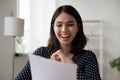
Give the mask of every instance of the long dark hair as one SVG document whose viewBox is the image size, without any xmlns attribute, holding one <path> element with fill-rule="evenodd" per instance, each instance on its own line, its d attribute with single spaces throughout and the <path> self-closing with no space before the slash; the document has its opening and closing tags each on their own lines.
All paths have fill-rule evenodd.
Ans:
<svg viewBox="0 0 120 80">
<path fill-rule="evenodd" d="M 81 17 L 76 9 L 70 5 L 64 5 L 59 7 L 58 7 L 53 15 L 51 22 L 50 32 L 50 36 L 48 42 L 48 48 L 49 52 L 54 52 L 59 49 L 60 49 L 60 44 L 58 40 L 55 35 L 53 28 L 53 25 L 56 18 L 63 12 L 67 13 L 68 14 L 69 14 L 74 17 L 77 22 L 77 24 L 79 28 L 79 29 L 75 37 L 72 42 L 71 51 L 72 54 L 76 55 L 80 53 L 80 51 L 82 51 L 85 46 L 87 42 L 87 39 L 85 35 L 84 34 L 83 29 L 83 25 Z"/>
</svg>

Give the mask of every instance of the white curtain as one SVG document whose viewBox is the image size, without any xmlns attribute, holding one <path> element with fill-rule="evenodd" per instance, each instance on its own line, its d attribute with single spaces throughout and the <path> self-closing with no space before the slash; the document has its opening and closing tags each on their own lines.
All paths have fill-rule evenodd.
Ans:
<svg viewBox="0 0 120 80">
<path fill-rule="evenodd" d="M 30 53 L 34 52 L 34 50 L 41 46 L 46 46 L 47 44 L 47 43 L 49 36 L 50 23 L 52 15 L 56 8 L 56 0 L 18 0 L 18 17 L 25 19 L 25 33 L 23 38 L 24 52 L 26 53 Z"/>
</svg>

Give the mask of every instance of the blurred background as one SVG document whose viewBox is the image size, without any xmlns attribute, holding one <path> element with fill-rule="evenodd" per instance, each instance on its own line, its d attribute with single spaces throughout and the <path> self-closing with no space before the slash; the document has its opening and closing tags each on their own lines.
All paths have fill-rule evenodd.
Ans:
<svg viewBox="0 0 120 80">
<path fill-rule="evenodd" d="M 12 76 L 14 75 L 14 78 L 17 75 L 24 65 L 28 59 L 27 55 L 33 53 L 38 47 L 42 46 L 46 46 L 48 41 L 50 24 L 51 18 L 53 14 L 57 7 L 64 4 L 71 5 L 76 8 L 79 12 L 83 20 L 84 24 L 84 30 L 86 34 L 90 39 L 86 48 L 87 49 L 93 49 L 97 57 L 100 66 L 100 71 L 102 78 L 102 80 L 119 80 L 120 78 L 120 73 L 117 69 L 113 69 L 110 65 L 109 61 L 110 61 L 119 57 L 120 57 L 120 45 L 119 40 L 120 42 L 120 35 L 119 37 L 120 31 L 120 0 L 0 0 L 0 80 L 12 80 Z M 12 37 L 5 37 L 3 33 L 4 33 L 4 17 L 6 16 L 12 16 L 22 18 L 25 20 L 24 33 L 24 37 L 19 38 L 16 38 L 16 42 L 12 42 L 14 41 Z M 17 43 L 17 39 L 19 39 L 21 42 L 22 47 L 19 50 L 19 46 Z M 16 53 L 20 55 L 18 56 L 13 55 Z M 14 51 L 14 43 L 16 44 L 15 49 Z"/>
</svg>

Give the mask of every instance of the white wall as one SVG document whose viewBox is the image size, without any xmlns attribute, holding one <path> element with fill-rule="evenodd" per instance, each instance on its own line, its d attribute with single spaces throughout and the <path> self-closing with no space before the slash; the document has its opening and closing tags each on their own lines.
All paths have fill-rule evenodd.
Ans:
<svg viewBox="0 0 120 80">
<path fill-rule="evenodd" d="M 12 46 L 13 42 L 13 39 L 10 37 L 5 37 L 3 36 L 4 24 L 3 25 L 4 21 L 4 17 L 7 16 L 16 15 L 14 14 L 13 14 L 16 9 L 15 7 L 16 5 L 15 4 L 16 0 L 0 0 L 0 80 L 12 80 L 12 61 L 13 57 L 12 59 L 13 55 L 12 57 L 13 51 L 13 44 Z"/>
<path fill-rule="evenodd" d="M 47 44 L 48 39 L 49 35 L 50 23 L 51 18 L 55 9 L 55 0 L 31 0 L 30 5 L 31 5 L 30 8 L 30 43 L 29 43 L 31 48 L 30 49 L 31 53 L 32 52 L 37 48 L 41 46 L 46 46 Z"/>
<path fill-rule="evenodd" d="M 104 69 L 103 76 L 104 80 L 119 80 L 120 78 L 120 74 L 117 70 L 113 69 L 110 68 L 109 61 L 110 60 L 114 58 L 118 58 L 116 57 L 120 56 L 120 50 L 119 52 L 120 48 L 120 43 L 119 45 L 120 37 L 119 38 L 120 30 L 120 0 L 58 0 L 58 6 L 61 5 L 66 4 L 70 4 L 72 5 L 79 10 L 79 12 L 82 17 L 82 19 L 103 19 L 104 21 L 104 44 L 103 48 L 104 46 L 104 51 L 103 55 L 104 59 L 103 58 L 104 63 L 103 66 L 104 64 Z"/>
</svg>

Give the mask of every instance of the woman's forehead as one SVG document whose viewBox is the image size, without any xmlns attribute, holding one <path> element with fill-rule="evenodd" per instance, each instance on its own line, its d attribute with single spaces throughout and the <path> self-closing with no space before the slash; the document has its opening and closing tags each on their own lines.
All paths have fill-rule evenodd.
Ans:
<svg viewBox="0 0 120 80">
<path fill-rule="evenodd" d="M 66 22 L 65 23 L 67 22 L 68 23 L 75 23 L 76 22 L 74 17 L 68 14 L 69 13 L 62 12 L 55 20 L 55 22 L 60 23 Z"/>
</svg>

